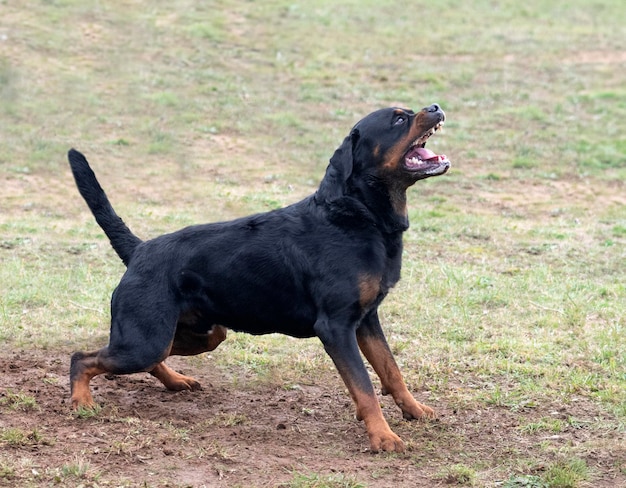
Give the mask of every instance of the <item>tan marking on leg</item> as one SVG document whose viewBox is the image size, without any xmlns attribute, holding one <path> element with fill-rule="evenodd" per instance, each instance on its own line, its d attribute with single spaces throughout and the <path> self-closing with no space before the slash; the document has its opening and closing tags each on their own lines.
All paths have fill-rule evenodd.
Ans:
<svg viewBox="0 0 626 488">
<path fill-rule="evenodd" d="M 401 452 L 404 450 L 404 442 L 392 431 L 384 417 L 377 396 L 373 394 L 368 394 L 357 389 L 351 393 L 356 405 L 357 418 L 364 421 L 370 442 L 370 449 L 374 452 L 384 451 Z"/>
<path fill-rule="evenodd" d="M 168 355 L 176 355 L 187 356 L 199 354 L 216 349 L 220 343 L 224 341 L 227 335 L 227 329 L 220 325 L 214 325 L 208 333 L 201 333 L 193 332 L 190 328 L 179 327 L 176 332 L 173 343 Z"/>
<path fill-rule="evenodd" d="M 431 418 L 435 417 L 435 411 L 431 408 L 416 401 L 412 394 L 408 390 L 395 360 L 388 346 L 385 342 L 374 336 L 357 336 L 359 347 L 376 372 L 380 379 L 382 384 L 382 391 L 384 395 L 391 394 L 395 402 L 402 411 L 404 418 L 408 419 Z"/>
<path fill-rule="evenodd" d="M 103 368 L 97 365 L 97 361 L 93 354 L 85 357 L 77 354 L 72 359 L 72 365 L 70 379 L 71 403 L 73 409 L 84 408 L 93 409 L 96 405 L 90 391 L 89 384 L 91 379 L 96 376 L 107 372 Z"/>
<path fill-rule="evenodd" d="M 208 342 L 207 340 L 208 351 L 211 351 L 217 348 L 219 344 L 225 340 L 227 335 L 227 329 L 220 325 L 214 325 L 212 329 L 208 332 Z"/>
<path fill-rule="evenodd" d="M 400 452 L 404 450 L 404 444 L 400 438 L 392 431 L 383 415 L 378 398 L 368 378 L 366 384 L 359 385 L 359 381 L 356 374 L 342 362 L 335 362 L 338 370 L 355 404 L 357 419 L 364 421 L 370 442 L 371 452 L 388 451 Z"/>
<path fill-rule="evenodd" d="M 170 390 L 177 391 L 187 390 L 194 391 L 202 389 L 200 383 L 191 377 L 180 374 L 172 369 L 163 362 L 156 365 L 149 373 L 163 383 L 166 388 Z"/>
</svg>

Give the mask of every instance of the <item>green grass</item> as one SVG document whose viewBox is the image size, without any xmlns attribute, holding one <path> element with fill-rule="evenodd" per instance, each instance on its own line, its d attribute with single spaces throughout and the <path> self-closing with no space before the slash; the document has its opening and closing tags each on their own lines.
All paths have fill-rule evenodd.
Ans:
<svg viewBox="0 0 626 488">
<path fill-rule="evenodd" d="M 293 476 L 292 480 L 286 483 L 278 485 L 281 488 L 365 488 L 365 485 L 355 480 L 351 477 L 340 474 L 324 475 L 316 473 L 305 473 L 295 472 Z"/>
<path fill-rule="evenodd" d="M 7 405 L 10 409 L 14 410 L 25 411 L 25 412 L 38 409 L 37 400 L 32 396 L 27 394 L 21 393 L 14 393 L 8 390 L 3 397 L 0 397 L 0 405 Z"/>
<path fill-rule="evenodd" d="M 571 460 L 557 462 L 548 468 L 544 476 L 547 487 L 552 488 L 574 488 L 579 485 L 580 482 L 587 480 L 589 472 L 585 462 L 579 459 L 569 459 Z"/>
<path fill-rule="evenodd" d="M 89 462 L 80 458 L 76 458 L 74 461 L 68 464 L 64 464 L 61 468 L 55 480 L 60 483 L 69 481 L 70 480 L 88 480 L 93 481 L 97 480 L 98 475 L 92 476 L 90 473 L 92 469 Z"/>
<path fill-rule="evenodd" d="M 456 464 L 445 468 L 444 468 L 438 477 L 447 484 L 465 486 L 474 486 L 476 481 L 476 474 L 474 469 L 463 464 Z"/>
<path fill-rule="evenodd" d="M 52 442 L 44 437 L 39 430 L 35 429 L 31 430 L 26 430 L 16 427 L 0 428 L 0 445 L 15 447 L 32 447 L 40 445 L 47 445 Z"/>
<path fill-rule="evenodd" d="M 448 155 L 454 166 L 448 175 L 421 183 L 409 191 L 411 227 L 405 235 L 403 278 L 380 310 L 390 341 L 410 386 L 455 412 L 502 411 L 525 416 L 510 431 L 535 447 L 531 452 L 510 451 L 505 442 L 495 441 L 493 465 L 479 455 L 463 459 L 452 444 L 439 448 L 429 472 L 459 484 L 568 487 L 592 483 L 596 472 L 586 454 L 596 448 L 587 441 L 567 447 L 575 462 L 561 462 L 554 442 L 541 439 L 577 429 L 570 417 L 552 417 L 552 410 L 567 408 L 591 437 L 612 438 L 602 449 L 619 449 L 626 422 L 626 127 L 625 9 L 619 0 L 555 2 L 544 0 L 463 3 L 456 0 L 411 5 L 393 0 L 352 2 L 228 0 L 217 5 L 194 2 L 137 4 L 67 0 L 1 5 L 8 21 L 1 23 L 0 60 L 0 338 L 4 351 L 38 349 L 61 352 L 106 344 L 109 296 L 124 269 L 76 192 L 64 155 L 71 146 L 85 151 L 119 213 L 141 237 L 149 237 L 197 222 L 227 219 L 288 204 L 314 191 L 332 152 L 358 118 L 375 109 L 397 103 L 417 108 L 438 101 L 449 115 L 444 131 L 429 146 Z M 228 354 L 215 354 L 215 361 L 234 384 L 248 381 L 288 387 L 315 381 L 317 372 L 334 368 L 317 342 L 233 334 L 228 339 Z M 37 410 L 36 394 L 14 390 L 0 397 L 1 411 Z M 353 477 L 337 481 L 315 473 L 295 476 L 290 486 L 361 486 Z M 3 446 L 37 446 L 39 433 L 2 427 L 0 442 Z M 61 479 L 92 479 L 88 462 L 56 468 Z M 14 466 L 0 457 L 0 479 L 15 476 Z M 217 424 L 236 425 L 246 417 L 224 416 Z M 593 407 L 593 414 L 581 419 L 578 403 Z M 469 432 L 459 432 L 459 445 L 469 445 Z M 518 468 L 543 464 L 543 473 Z M 432 443 L 442 442 L 435 431 Z"/>
</svg>

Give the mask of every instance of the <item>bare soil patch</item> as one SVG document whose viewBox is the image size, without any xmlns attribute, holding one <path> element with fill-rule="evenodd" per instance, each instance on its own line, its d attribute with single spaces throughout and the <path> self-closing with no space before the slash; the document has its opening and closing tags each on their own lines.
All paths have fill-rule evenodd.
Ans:
<svg viewBox="0 0 626 488">
<path fill-rule="evenodd" d="M 602 415 L 582 397 L 576 405 L 544 405 L 516 412 L 505 408 L 450 407 L 445 400 L 437 400 L 439 419 L 431 422 L 405 422 L 387 397 L 380 397 L 392 428 L 407 442 L 407 452 L 400 454 L 370 454 L 364 426 L 353 418 L 353 406 L 339 379 L 324 370 L 313 383 L 288 389 L 251 381 L 231 381 L 223 370 L 211 370 L 174 357 L 167 361 L 176 369 L 195 376 L 205 386 L 201 392 L 170 393 L 146 373 L 91 381 L 94 395 L 103 408 L 95 418 L 78 418 L 70 413 L 67 377 L 69 354 L 26 351 L 7 354 L 0 361 L 3 384 L 0 390 L 0 431 L 18 430 L 26 434 L 20 443 L 0 439 L 0 466 L 14 466 L 13 471 L 0 478 L 0 484 L 41 486 L 59 483 L 66 486 L 287 486 L 295 472 L 342 476 L 367 486 L 386 487 L 411 486 L 445 486 L 460 481 L 445 475 L 450 466 L 461 463 L 484 466 L 485 486 L 496 486 L 497 479 L 507 479 L 514 473 L 499 470 L 519 458 L 518 472 L 541 472 L 551 459 L 540 462 L 532 457 L 539 443 L 553 443 L 556 457 L 560 447 L 588 444 L 586 461 L 594 473 L 593 487 L 624 486 L 625 479 L 617 460 L 624 459 L 625 451 L 603 451 L 603 441 L 616 433 L 586 430 L 584 421 Z M 519 431 L 522 424 L 549 415 L 580 420 L 580 425 L 553 436 L 544 432 L 532 436 Z M 37 404 L 35 408 L 15 408 L 9 398 L 18 394 L 35 397 Z M 450 394 L 462 391 L 462 385 L 450 385 Z M 77 466 L 84 468 L 78 475 L 70 469 Z"/>
</svg>

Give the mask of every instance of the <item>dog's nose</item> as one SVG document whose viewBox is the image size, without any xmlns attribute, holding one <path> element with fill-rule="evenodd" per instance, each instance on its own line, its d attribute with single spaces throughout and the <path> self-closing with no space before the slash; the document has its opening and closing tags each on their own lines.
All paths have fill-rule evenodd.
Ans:
<svg viewBox="0 0 626 488">
<path fill-rule="evenodd" d="M 441 109 L 439 105 L 435 103 L 428 107 L 426 109 L 427 112 L 437 112 L 441 111 Z"/>
</svg>

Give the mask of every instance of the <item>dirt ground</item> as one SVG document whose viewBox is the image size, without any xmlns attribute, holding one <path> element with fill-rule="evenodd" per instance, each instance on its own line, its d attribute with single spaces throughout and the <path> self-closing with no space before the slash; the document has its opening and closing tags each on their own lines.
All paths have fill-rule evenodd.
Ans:
<svg viewBox="0 0 626 488">
<path fill-rule="evenodd" d="M 103 408 L 95 418 L 78 418 L 70 414 L 67 375 L 70 354 L 19 352 L 0 358 L 0 431 L 6 432 L 0 442 L 0 485 L 11 486 L 291 486 L 295 473 L 312 474 L 379 487 L 418 486 L 446 486 L 465 483 L 450 467 L 460 463 L 485 467 L 477 486 L 503 486 L 497 481 L 511 479 L 512 459 L 519 459 L 517 470 L 539 473 L 546 467 L 532 455 L 537 443 L 554 443 L 556 453 L 560 446 L 586 445 L 585 460 L 593 474 L 593 487 L 626 486 L 626 481 L 617 461 L 625 452 L 604 452 L 601 439 L 616 433 L 585 430 L 584 419 L 597 418 L 598 412 L 581 400 L 581 404 L 556 413 L 554 405 L 545 405 L 527 412 L 515 412 L 502 408 L 460 411 L 438 402 L 439 420 L 427 422 L 405 422 L 387 397 L 382 398 L 385 414 L 393 428 L 408 444 L 404 454 L 370 454 L 363 424 L 354 420 L 352 404 L 339 379 L 326 370 L 306 386 L 287 389 L 238 380 L 233 382 L 224 373 L 175 358 L 167 360 L 174 368 L 196 377 L 204 385 L 201 392 L 169 392 L 147 374 L 93 379 L 93 395 Z M 581 425 L 552 436 L 545 432 L 534 436 L 520 433 L 520 423 L 551 414 L 565 418 L 575 416 Z M 19 405 L 14 396 L 21 394 L 36 398 L 36 406 Z M 28 434 L 19 440 L 7 438 L 12 428 Z M 495 447 L 509 458 L 494 459 Z"/>
</svg>

